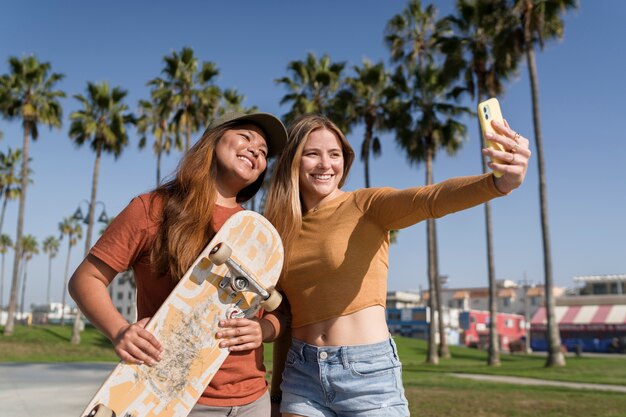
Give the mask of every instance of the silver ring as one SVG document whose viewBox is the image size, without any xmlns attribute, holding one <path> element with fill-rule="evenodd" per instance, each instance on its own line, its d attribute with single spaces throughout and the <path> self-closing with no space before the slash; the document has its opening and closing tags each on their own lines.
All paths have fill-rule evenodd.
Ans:
<svg viewBox="0 0 626 417">
<path fill-rule="evenodd" d="M 515 154 L 519 148 L 519 143 L 516 142 L 512 149 L 510 150 L 512 154 Z"/>
<path fill-rule="evenodd" d="M 515 155 L 516 157 L 515 153 L 511 153 L 512 157 L 509 163 L 509 165 L 513 165 L 515 161 Z"/>
<path fill-rule="evenodd" d="M 519 142 L 519 138 L 522 136 L 517 132 L 515 132 L 515 134 L 513 138 L 513 140 L 518 144 Z"/>
</svg>

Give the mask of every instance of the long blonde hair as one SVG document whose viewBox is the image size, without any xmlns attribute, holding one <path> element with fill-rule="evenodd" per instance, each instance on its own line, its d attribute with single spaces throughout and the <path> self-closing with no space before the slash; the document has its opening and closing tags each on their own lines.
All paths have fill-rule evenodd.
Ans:
<svg viewBox="0 0 626 417">
<path fill-rule="evenodd" d="M 331 120 L 324 116 L 315 114 L 310 114 L 299 117 L 290 124 L 287 129 L 289 139 L 285 148 L 274 166 L 274 172 L 266 203 L 264 215 L 275 226 L 283 241 L 283 245 L 287 256 L 291 245 L 299 233 L 302 225 L 302 205 L 300 197 L 299 173 L 303 149 L 310 134 L 315 130 L 325 129 L 335 134 L 341 145 L 344 162 L 342 178 L 338 187 L 342 187 L 346 180 L 354 158 L 354 151 L 342 132 Z"/>
<path fill-rule="evenodd" d="M 174 178 L 156 188 L 151 196 L 161 198 L 163 203 L 163 211 L 152 215 L 159 224 L 159 229 L 150 253 L 153 270 L 160 276 L 169 276 L 175 281 L 180 279 L 215 233 L 211 225 L 217 194 L 216 180 L 218 172 L 218 167 L 215 150 L 217 144 L 226 131 L 242 124 L 250 124 L 250 121 L 237 121 L 232 123 L 227 123 L 205 132 L 198 142 L 188 150 L 179 164 Z M 265 174 L 265 170 L 255 182 L 242 189 L 237 195 L 237 203 L 248 201 L 260 188 Z"/>
</svg>

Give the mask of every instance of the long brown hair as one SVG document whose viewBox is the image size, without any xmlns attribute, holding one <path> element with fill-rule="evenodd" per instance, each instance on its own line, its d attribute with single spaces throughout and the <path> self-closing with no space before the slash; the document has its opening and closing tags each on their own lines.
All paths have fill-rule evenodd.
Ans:
<svg viewBox="0 0 626 417">
<path fill-rule="evenodd" d="M 155 189 L 152 196 L 161 198 L 163 205 L 162 213 L 155 213 L 159 218 L 159 229 L 150 253 L 152 266 L 159 276 L 169 276 L 176 281 L 180 279 L 215 233 L 211 226 L 217 193 L 216 181 L 218 170 L 215 149 L 217 144 L 226 131 L 239 125 L 251 123 L 245 120 L 225 124 L 204 132 L 200 140 L 189 149 L 183 157 L 173 178 Z M 256 181 L 239 192 L 236 199 L 239 204 L 251 199 L 260 188 L 265 174 L 265 170 Z"/>
<path fill-rule="evenodd" d="M 302 223 L 302 204 L 300 199 L 299 172 L 303 150 L 309 135 L 316 130 L 325 129 L 335 134 L 340 143 L 344 160 L 343 175 L 338 187 L 342 187 L 346 180 L 354 158 L 354 151 L 342 132 L 331 120 L 324 116 L 315 114 L 303 115 L 291 123 L 288 128 L 288 142 L 274 167 L 274 172 L 266 203 L 265 216 L 275 226 L 283 241 L 283 245 L 287 255 L 293 241 L 300 231 Z"/>
</svg>

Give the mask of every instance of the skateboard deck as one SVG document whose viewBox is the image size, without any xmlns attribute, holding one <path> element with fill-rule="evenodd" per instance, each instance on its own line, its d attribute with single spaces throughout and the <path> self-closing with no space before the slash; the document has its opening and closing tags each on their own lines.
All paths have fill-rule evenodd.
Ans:
<svg viewBox="0 0 626 417">
<path fill-rule="evenodd" d="M 283 261 L 283 249 L 280 237 L 271 224 L 263 216 L 251 211 L 241 211 L 230 217 L 199 256 L 145 327 L 160 341 L 164 349 L 162 360 L 152 367 L 120 362 L 106 380 L 80 416 L 111 416 L 109 409 L 118 417 L 186 417 L 229 353 L 227 349 L 220 348 L 215 333 L 219 330 L 217 322 L 228 317 L 239 316 L 251 317 L 257 313 L 268 293 L 275 295 L 273 290 L 281 272 Z M 262 287 L 268 292 L 263 296 L 251 291 L 241 290 L 242 279 L 238 279 L 238 286 L 231 285 L 235 277 L 241 277 L 242 272 L 255 280 L 252 284 Z M 211 251 L 220 243 L 232 251 L 226 263 L 211 257 Z"/>
</svg>

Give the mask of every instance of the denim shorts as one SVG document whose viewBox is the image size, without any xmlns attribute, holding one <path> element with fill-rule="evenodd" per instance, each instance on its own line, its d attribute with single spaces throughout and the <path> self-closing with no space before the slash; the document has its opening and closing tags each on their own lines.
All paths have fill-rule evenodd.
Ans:
<svg viewBox="0 0 626 417">
<path fill-rule="evenodd" d="M 287 356 L 281 387 L 282 393 L 281 412 L 314 417 L 362 416 L 375 417 L 409 416 L 408 403 L 404 395 L 401 366 L 393 338 L 383 342 L 367 345 L 328 347 L 318 347 L 295 339 Z"/>
</svg>

